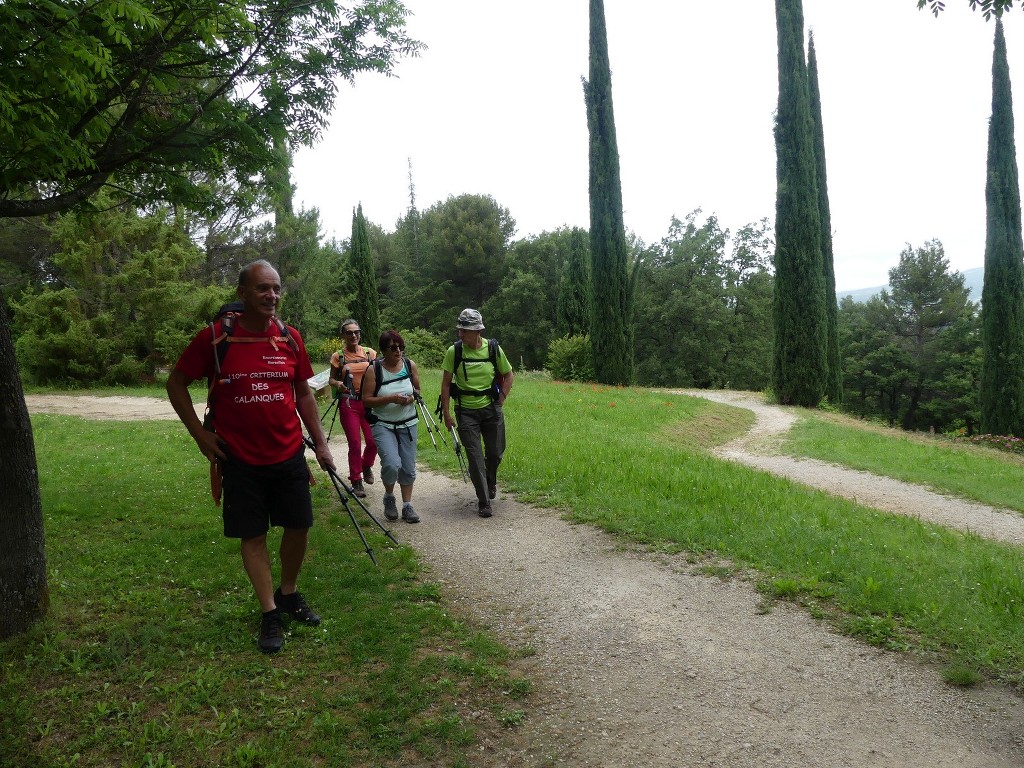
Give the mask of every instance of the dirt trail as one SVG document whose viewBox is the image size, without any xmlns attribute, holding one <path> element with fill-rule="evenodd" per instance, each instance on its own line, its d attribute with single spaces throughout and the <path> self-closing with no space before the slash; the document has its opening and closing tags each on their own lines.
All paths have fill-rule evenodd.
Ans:
<svg viewBox="0 0 1024 768">
<path fill-rule="evenodd" d="M 1024 767 L 1024 701 L 992 685 L 968 690 L 946 687 L 937 670 L 908 656 L 882 651 L 836 634 L 791 605 L 778 604 L 768 613 L 750 583 L 696 575 L 683 559 L 649 555 L 589 527 L 569 524 L 554 511 L 533 508 L 499 496 L 492 519 L 477 518 L 471 486 L 425 471 L 416 482 L 416 506 L 423 523 L 395 527 L 399 540 L 414 546 L 451 603 L 515 647 L 530 646 L 536 652 L 527 662 L 535 688 L 524 725 L 487 735 L 474 766 L 736 767 L 834 767 L 981 768 Z M 759 414 L 754 433 L 723 450 L 733 459 L 755 462 L 752 446 L 792 414 L 738 394 L 712 392 Z M 110 398 L 74 398 L 73 413 L 131 419 L 145 405 L 134 399 L 120 405 Z M 931 494 L 906 486 L 898 511 L 930 518 Z M 853 472 L 843 493 L 866 494 L 880 479 Z M 802 466 L 800 482 L 837 477 L 837 468 L 820 464 L 820 473 Z M 30 397 L 30 411 L 66 409 L 50 400 Z M 166 403 L 155 399 L 150 417 L 175 418 Z M 806 462 L 771 456 L 787 474 Z M 369 487 L 371 509 L 380 507 L 380 483 Z M 960 510 L 981 533 L 971 505 Z M 334 448 L 336 458 L 344 455 L 343 437 Z M 515 419 L 515 403 L 510 399 L 508 417 Z"/>
</svg>

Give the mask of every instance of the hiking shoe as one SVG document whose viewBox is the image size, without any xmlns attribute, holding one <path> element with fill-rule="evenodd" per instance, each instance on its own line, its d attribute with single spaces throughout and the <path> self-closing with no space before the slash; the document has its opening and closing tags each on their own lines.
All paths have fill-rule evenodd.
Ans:
<svg viewBox="0 0 1024 768">
<path fill-rule="evenodd" d="M 488 496 L 491 501 L 496 498 L 497 491 L 496 484 L 488 484 Z"/>
<path fill-rule="evenodd" d="M 418 523 L 420 520 L 411 503 L 404 503 L 402 511 L 402 519 L 408 523 Z"/>
<path fill-rule="evenodd" d="M 484 518 L 488 518 L 492 516 L 492 511 L 491 507 L 488 503 L 484 502 L 479 502 L 479 507 L 478 512 L 479 516 Z"/>
<path fill-rule="evenodd" d="M 399 515 L 396 500 L 394 494 L 384 494 L 384 514 L 386 519 L 392 521 L 398 520 Z"/>
<path fill-rule="evenodd" d="M 301 593 L 297 591 L 289 595 L 283 595 L 279 587 L 274 594 L 275 602 L 279 610 L 285 612 L 294 620 L 306 625 L 315 626 L 320 624 L 321 617 L 311 610 Z"/>
<path fill-rule="evenodd" d="M 353 495 L 360 498 L 365 498 L 367 495 L 361 480 L 356 480 L 352 482 Z"/>
<path fill-rule="evenodd" d="M 262 614 L 258 643 L 259 650 L 264 653 L 269 654 L 275 653 L 281 650 L 284 640 L 284 630 L 282 617 L 278 609 Z"/>
<path fill-rule="evenodd" d="M 372 467 L 368 467 L 363 470 L 363 481 L 367 484 L 374 484 L 374 475 Z"/>
</svg>

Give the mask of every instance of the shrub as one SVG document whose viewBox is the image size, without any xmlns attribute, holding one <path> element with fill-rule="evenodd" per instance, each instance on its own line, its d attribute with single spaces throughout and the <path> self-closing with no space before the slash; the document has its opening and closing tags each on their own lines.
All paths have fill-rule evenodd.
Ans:
<svg viewBox="0 0 1024 768">
<path fill-rule="evenodd" d="M 573 335 L 562 337 L 553 341 L 550 345 L 547 361 L 547 366 L 554 379 L 564 381 L 594 381 L 593 359 L 589 335 Z"/>
<path fill-rule="evenodd" d="M 440 369 L 442 364 L 445 353 L 449 344 L 434 334 L 421 328 L 398 331 L 406 343 L 406 354 L 421 368 Z"/>
</svg>

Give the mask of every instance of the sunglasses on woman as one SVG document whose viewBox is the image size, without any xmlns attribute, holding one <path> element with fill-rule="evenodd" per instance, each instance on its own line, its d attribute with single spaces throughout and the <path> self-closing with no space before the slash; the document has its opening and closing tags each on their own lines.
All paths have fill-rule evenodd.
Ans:
<svg viewBox="0 0 1024 768">
<path fill-rule="evenodd" d="M 397 344 L 393 343 L 383 348 L 387 351 L 396 351 L 394 350 L 404 351 L 406 345 L 402 344 Z"/>
</svg>

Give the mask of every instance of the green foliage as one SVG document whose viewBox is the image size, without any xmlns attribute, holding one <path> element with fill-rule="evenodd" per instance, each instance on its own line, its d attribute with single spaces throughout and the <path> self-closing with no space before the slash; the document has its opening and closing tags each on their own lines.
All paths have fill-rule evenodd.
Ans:
<svg viewBox="0 0 1024 768">
<path fill-rule="evenodd" d="M 826 378 L 826 346 L 827 332 L 821 244 L 821 227 L 807 68 L 804 59 L 803 31 L 804 27 L 801 0 L 775 0 L 778 46 L 779 96 L 775 124 L 777 167 L 774 333 L 772 387 L 780 403 L 815 407 L 823 397 Z"/>
<path fill-rule="evenodd" d="M 816 51 L 813 34 L 809 34 L 808 47 L 808 82 L 813 132 L 816 178 L 818 193 L 818 206 L 821 229 L 821 250 L 825 311 L 826 348 L 825 353 L 826 377 L 824 395 L 833 405 L 841 402 L 843 394 L 843 382 L 841 360 L 838 338 L 838 308 L 836 294 L 830 208 L 828 193 L 826 158 Z"/>
<path fill-rule="evenodd" d="M 1002 22 L 996 21 L 994 45 L 992 115 L 989 125 L 986 194 L 986 236 L 984 282 L 982 296 L 981 329 L 983 356 L 980 383 L 981 429 L 990 433 L 1024 436 L 1024 241 L 1021 230 L 1022 220 L 1009 71 Z"/>
<path fill-rule="evenodd" d="M 103 186 L 113 195 L 168 200 L 194 207 L 216 208 L 223 203 L 206 179 L 230 175 L 241 188 L 260 189 L 268 169 L 276 169 L 274 139 L 284 129 L 293 145 L 310 145 L 325 126 L 339 79 L 365 71 L 390 72 L 400 56 L 415 55 L 421 46 L 404 35 L 405 7 L 396 0 L 339 5 L 300 1 L 243 3 L 218 0 L 174 0 L 158 5 L 130 0 L 99 0 L 90 4 L 39 3 L 28 0 L 10 0 L 0 5 L 0 60 L 19 64 L 6 69 L 0 96 L 0 217 L 54 213 L 81 204 Z"/>
<path fill-rule="evenodd" d="M 615 129 L 607 35 L 603 0 L 589 0 L 590 34 L 589 79 L 583 83 L 590 145 L 589 154 L 590 239 L 592 292 L 590 335 L 595 376 L 598 381 L 608 384 L 629 384 L 634 377 L 634 354 L 631 330 L 631 298 L 627 268 L 627 250 L 623 217 L 618 149 Z"/>
<path fill-rule="evenodd" d="M 91 214 L 83 212 L 58 216 L 50 227 L 52 274 L 59 279 L 24 293 L 20 300 L 11 300 L 20 364 L 30 379 L 37 382 L 130 383 L 174 359 L 204 317 L 198 304 L 210 298 L 210 291 L 187 286 L 186 276 L 201 260 L 201 254 L 163 208 L 146 215 L 114 208 Z M 56 281 L 66 287 L 53 289 Z"/>
<path fill-rule="evenodd" d="M 314 370 L 318 370 L 320 366 L 325 366 L 329 364 L 332 355 L 344 347 L 344 341 L 337 337 L 331 337 L 323 340 L 314 342 L 306 345 L 307 352 Z M 366 339 L 366 344 L 372 346 L 369 341 Z"/>
<path fill-rule="evenodd" d="M 882 413 L 890 424 L 899 424 L 906 429 L 933 428 L 944 432 L 964 426 L 973 432 L 977 424 L 978 341 L 975 308 L 960 272 L 950 273 L 942 244 L 935 239 L 916 249 L 909 246 L 901 253 L 899 264 L 888 273 L 892 289 L 861 305 L 844 299 L 840 316 L 847 393 L 845 402 L 850 411 L 867 415 Z"/>
<path fill-rule="evenodd" d="M 981 10 L 986 20 L 989 20 L 992 16 L 1001 17 L 1004 11 L 1011 9 L 1014 5 L 1014 0 L 968 0 L 971 10 Z M 936 17 L 944 8 L 946 3 L 942 0 L 918 0 L 918 9 L 928 7 Z"/>
<path fill-rule="evenodd" d="M 587 382 L 594 381 L 593 358 L 589 337 L 585 335 L 575 335 L 562 337 L 551 342 L 548 355 L 546 368 L 550 371 L 553 378 L 560 381 L 570 381 Z"/>
<path fill-rule="evenodd" d="M 588 335 L 592 313 L 592 287 L 589 267 L 590 259 L 588 248 L 589 240 L 582 229 L 575 228 L 571 231 L 568 261 L 561 273 L 557 303 L 557 330 L 562 336 Z"/>
<path fill-rule="evenodd" d="M 768 385 L 770 366 L 772 281 L 769 269 L 771 245 L 767 222 L 746 226 L 737 233 L 731 255 L 726 254 L 729 232 L 721 229 L 714 215 L 698 226 L 699 210 L 691 212 L 683 222 L 673 218 L 668 234 L 658 246 L 648 248 L 636 273 L 634 308 L 637 382 L 657 386 L 730 387 L 759 390 Z"/>
<path fill-rule="evenodd" d="M 406 353 L 417 365 L 421 370 L 428 369 L 440 369 L 449 343 L 426 330 L 421 328 L 416 328 L 399 331 L 406 343 Z"/>
<path fill-rule="evenodd" d="M 358 318 L 366 338 L 374 340 L 378 339 L 382 331 L 380 314 L 379 299 L 373 259 L 371 252 L 366 222 L 360 204 L 353 215 L 352 246 L 349 267 L 352 282 L 355 287 L 355 296 L 351 306 L 352 317 Z"/>
<path fill-rule="evenodd" d="M 413 295 L 419 303 L 420 321 L 411 324 L 444 335 L 451 334 L 457 312 L 466 307 L 480 308 L 499 288 L 509 247 L 515 228 L 515 221 L 507 209 L 502 207 L 490 195 L 466 195 L 449 198 L 423 212 L 419 219 L 419 233 L 423 245 L 422 266 L 411 269 L 411 276 L 417 286 Z M 453 314 L 438 311 L 439 307 L 455 309 Z"/>
</svg>

